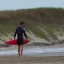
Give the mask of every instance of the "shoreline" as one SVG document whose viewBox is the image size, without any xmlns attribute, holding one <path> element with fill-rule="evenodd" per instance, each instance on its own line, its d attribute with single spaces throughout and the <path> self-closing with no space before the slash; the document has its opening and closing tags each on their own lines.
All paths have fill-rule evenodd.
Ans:
<svg viewBox="0 0 64 64">
<path fill-rule="evenodd" d="M 41 56 L 39 57 L 43 56 L 41 57 L 46 56 L 64 56 L 64 44 L 59 45 L 61 44 L 57 44 L 57 45 L 43 46 L 36 46 L 30 45 L 32 46 L 26 45 L 24 45 L 23 50 L 23 57 L 24 55 L 29 56 L 39 56 L 37 57 Z M 11 46 L 13 47 L 6 47 L 0 48 L 0 56 L 9 56 L 9 55 L 13 56 L 18 54 L 17 49 L 19 47 L 15 46 Z M 12 54 L 12 52 L 13 52 L 13 53 Z"/>
<path fill-rule="evenodd" d="M 64 52 L 63 51 L 64 51 L 63 47 L 64 48 L 64 44 L 56 44 L 56 45 L 50 45 L 50 46 L 48 45 L 48 46 L 44 45 L 43 46 L 33 46 L 32 44 L 31 46 L 27 45 L 24 46 L 24 53 L 23 53 L 23 56 L 21 56 L 19 57 L 17 53 L 17 47 L 16 46 L 12 46 L 12 47 L 4 47 L 4 48 L 0 48 L 0 54 L 1 52 L 6 51 L 4 54 L 7 54 L 7 55 L 2 55 L 0 56 L 0 64 L 64 64 Z M 52 49 L 52 50 L 55 49 L 56 50 L 57 48 L 62 48 L 62 51 L 61 52 L 53 52 L 51 53 L 51 52 L 49 52 L 50 50 L 49 49 Z M 7 53 L 8 50 L 11 53 L 13 52 L 14 53 L 14 55 L 9 55 Z M 14 53 L 13 51 L 16 50 L 16 52 Z M 30 50 L 30 53 L 27 53 Z M 47 53 L 43 53 L 43 51 Z M 30 55 L 30 54 L 34 54 L 34 55 Z M 46 51 L 48 50 L 48 53 Z M 38 48 L 39 50 L 37 50 Z M 50 57 L 49 55 L 51 55 Z M 45 49 L 47 49 L 45 50 Z M 61 50 L 59 49 L 59 50 Z M 14 50 L 12 51 L 12 50 Z M 36 54 L 36 53 L 38 53 Z M 10 51 L 11 51 L 11 52 Z M 15 53 L 16 53 L 16 54 Z M 48 56 L 47 56 L 48 55 Z M 56 55 L 56 56 L 55 56 Z"/>
</svg>

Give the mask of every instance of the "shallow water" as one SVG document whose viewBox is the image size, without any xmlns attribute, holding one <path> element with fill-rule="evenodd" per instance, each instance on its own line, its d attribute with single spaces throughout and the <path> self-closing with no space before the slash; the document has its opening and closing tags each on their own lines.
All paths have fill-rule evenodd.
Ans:
<svg viewBox="0 0 64 64">
<path fill-rule="evenodd" d="M 56 48 L 58 47 L 54 48 L 56 47 L 40 47 L 36 46 L 38 47 L 35 46 L 34 47 L 30 47 L 24 48 L 23 55 L 36 56 L 64 56 L 64 48 L 63 47 L 59 48 L 61 47 Z M 17 49 L 9 49 L 5 48 L 4 50 L 4 48 L 0 50 L 0 56 L 4 56 L 13 55 L 17 55 Z"/>
</svg>

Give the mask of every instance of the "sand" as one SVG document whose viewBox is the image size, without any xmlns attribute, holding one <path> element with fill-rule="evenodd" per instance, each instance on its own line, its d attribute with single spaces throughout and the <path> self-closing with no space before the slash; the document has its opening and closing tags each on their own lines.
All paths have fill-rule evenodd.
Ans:
<svg viewBox="0 0 64 64">
<path fill-rule="evenodd" d="M 61 56 L 54 56 L 48 57 L 50 56 L 46 57 L 39 57 L 27 56 L 20 56 L 22 57 L 14 56 L 7 56 L 3 57 L 4 56 L 0 57 L 0 64 L 64 64 L 64 55 L 63 57 Z"/>
</svg>

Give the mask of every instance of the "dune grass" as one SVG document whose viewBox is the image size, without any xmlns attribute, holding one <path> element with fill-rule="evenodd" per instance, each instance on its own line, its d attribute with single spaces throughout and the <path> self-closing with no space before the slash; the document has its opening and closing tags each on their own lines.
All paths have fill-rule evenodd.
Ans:
<svg viewBox="0 0 64 64">
<path fill-rule="evenodd" d="M 61 28 L 64 24 L 64 9 L 60 8 L 36 8 L 32 9 L 24 9 L 20 10 L 22 9 L 18 10 L 14 10 L 8 11 L 9 10 L 5 11 L 0 11 L 0 33 L 2 34 L 6 34 L 8 31 L 8 33 L 13 32 L 13 34 L 16 28 L 19 24 L 20 21 L 24 21 L 26 30 L 29 31 L 30 30 L 36 35 L 42 38 L 48 39 L 46 35 L 47 34 L 42 31 L 41 32 L 41 28 L 40 30 L 37 26 L 39 26 L 45 30 L 50 36 L 51 37 L 54 39 L 58 39 L 56 37 L 56 35 L 54 35 L 53 30 L 54 32 L 53 28 Z"/>
</svg>

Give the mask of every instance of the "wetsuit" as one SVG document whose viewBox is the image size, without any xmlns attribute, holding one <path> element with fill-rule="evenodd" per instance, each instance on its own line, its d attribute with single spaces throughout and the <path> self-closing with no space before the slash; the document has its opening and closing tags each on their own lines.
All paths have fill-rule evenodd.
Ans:
<svg viewBox="0 0 64 64">
<path fill-rule="evenodd" d="M 23 45 L 23 33 L 24 35 L 27 39 L 27 35 L 26 35 L 24 27 L 20 26 L 16 29 L 14 36 L 14 40 L 17 34 L 17 44 L 19 45 Z"/>
</svg>

